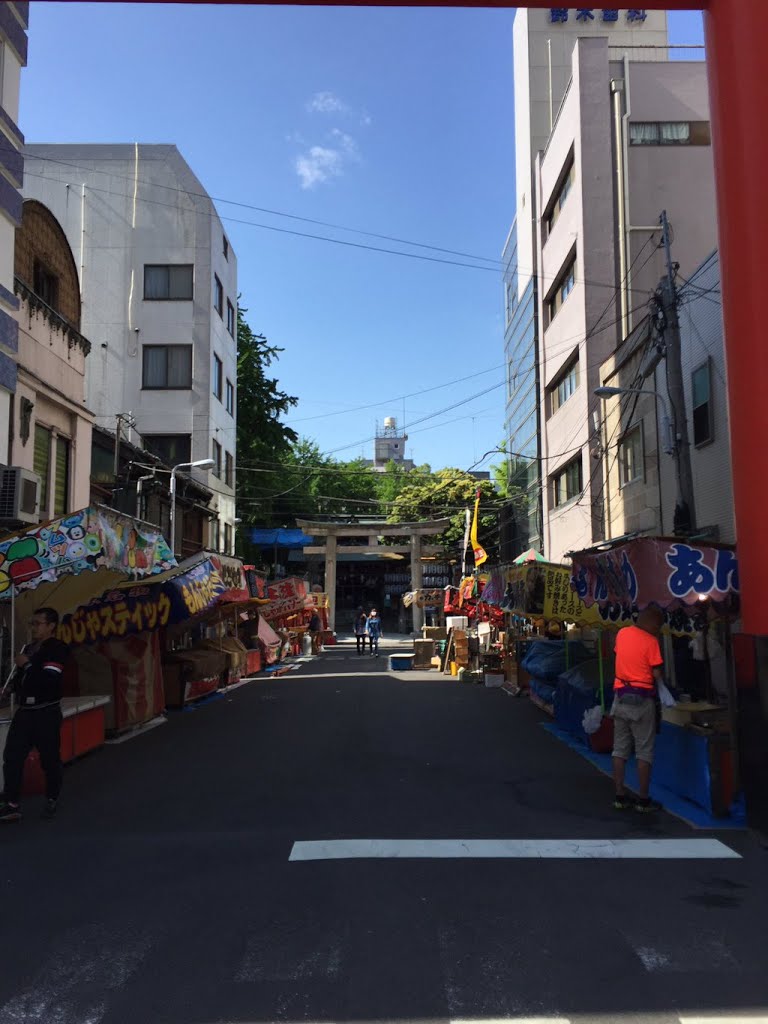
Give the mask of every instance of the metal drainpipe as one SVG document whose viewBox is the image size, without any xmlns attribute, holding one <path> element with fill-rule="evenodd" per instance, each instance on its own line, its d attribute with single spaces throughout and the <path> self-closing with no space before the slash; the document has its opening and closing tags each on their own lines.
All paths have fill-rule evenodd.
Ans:
<svg viewBox="0 0 768 1024">
<path fill-rule="evenodd" d="M 616 153 L 615 169 L 617 197 L 620 291 L 619 289 L 622 342 L 629 334 L 628 273 L 625 159 L 624 141 L 623 100 L 625 85 L 624 81 L 612 78 L 611 83 Z"/>
</svg>

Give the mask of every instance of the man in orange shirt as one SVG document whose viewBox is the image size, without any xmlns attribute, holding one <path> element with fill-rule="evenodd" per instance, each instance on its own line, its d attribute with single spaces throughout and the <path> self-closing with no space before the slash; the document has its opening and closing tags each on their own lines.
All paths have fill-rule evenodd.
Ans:
<svg viewBox="0 0 768 1024">
<path fill-rule="evenodd" d="M 614 720 L 613 772 L 615 787 L 614 808 L 624 810 L 632 807 L 641 812 L 660 811 L 661 805 L 649 797 L 649 790 L 657 724 L 656 705 L 658 697 L 657 684 L 663 681 L 663 661 L 658 640 L 664 621 L 664 614 L 657 607 L 647 607 L 638 617 L 636 625 L 621 629 L 617 635 L 615 647 L 616 659 L 615 665 L 614 702 L 611 714 Z M 636 800 L 627 794 L 624 781 L 627 760 L 632 756 L 633 748 L 637 759 L 640 797 Z"/>
</svg>

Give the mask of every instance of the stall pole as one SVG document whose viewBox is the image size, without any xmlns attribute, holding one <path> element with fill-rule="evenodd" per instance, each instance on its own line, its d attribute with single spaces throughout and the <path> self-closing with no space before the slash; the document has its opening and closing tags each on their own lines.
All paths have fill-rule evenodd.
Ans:
<svg viewBox="0 0 768 1024">
<path fill-rule="evenodd" d="M 604 675 L 603 648 L 603 631 L 601 627 L 598 633 L 598 656 L 599 678 L 600 700 L 602 712 L 605 713 L 605 698 Z"/>
</svg>

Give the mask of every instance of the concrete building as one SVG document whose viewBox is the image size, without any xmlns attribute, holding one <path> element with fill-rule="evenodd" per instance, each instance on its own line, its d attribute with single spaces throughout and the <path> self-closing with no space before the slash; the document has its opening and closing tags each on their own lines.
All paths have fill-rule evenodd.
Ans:
<svg viewBox="0 0 768 1024">
<path fill-rule="evenodd" d="M 672 534 L 677 489 L 675 468 L 665 424 L 666 381 L 664 361 L 645 377 L 642 369 L 648 331 L 640 328 L 600 367 L 601 384 L 613 387 L 636 387 L 657 393 L 662 400 L 646 394 L 622 399 L 618 396 L 605 400 L 603 407 L 603 438 L 600 451 L 605 482 L 604 493 L 605 540 L 636 533 Z M 680 288 L 680 325 L 683 378 L 694 487 L 696 534 L 725 543 L 735 543 L 735 532 L 723 332 L 718 254 L 714 251 Z"/>
<path fill-rule="evenodd" d="M 511 456 L 510 481 L 519 493 L 510 509 L 509 527 L 512 546 L 521 551 L 531 546 L 542 548 L 541 468 L 539 438 L 539 342 L 537 256 L 536 232 L 537 196 L 534 181 L 536 155 L 546 148 L 555 120 L 572 78 L 572 54 L 577 38 L 606 37 L 615 51 L 629 54 L 635 59 L 668 54 L 667 14 L 632 8 L 607 10 L 555 7 L 539 10 L 517 9 L 513 37 L 514 60 L 515 154 L 515 219 L 503 249 L 507 385 L 505 431 Z"/>
<path fill-rule="evenodd" d="M 674 257 L 686 275 L 716 243 L 714 180 L 710 142 L 706 74 L 703 62 L 668 61 L 665 48 L 661 60 L 632 61 L 615 50 L 609 37 L 577 38 L 571 56 L 571 77 L 544 147 L 535 156 L 533 174 L 534 204 L 536 362 L 542 513 L 541 551 L 557 562 L 569 551 L 586 547 L 605 536 L 601 462 L 590 455 L 599 439 L 600 402 L 594 395 L 601 364 L 649 313 L 649 303 L 665 268 L 659 224 L 661 210 L 667 209 L 674 232 Z"/>
<path fill-rule="evenodd" d="M 25 195 L 42 201 L 61 223 L 75 256 L 82 291 L 82 331 L 95 342 L 87 367 L 87 399 L 100 427 L 142 438 L 145 447 L 171 465 L 212 458 L 215 464 L 210 471 L 193 470 L 199 482 L 215 492 L 217 507 L 207 544 L 228 553 L 233 552 L 235 519 L 237 262 L 224 228 L 205 189 L 173 145 L 72 145 L 27 146 Z"/>
<path fill-rule="evenodd" d="M 374 441 L 374 460 L 363 460 L 364 465 L 371 467 L 375 472 L 385 472 L 390 461 L 403 470 L 409 470 L 414 468 L 414 461 L 405 457 L 406 445 L 408 436 L 403 429 L 398 429 L 396 417 L 385 417 L 382 428 L 377 425 Z"/>
<path fill-rule="evenodd" d="M 61 227 L 48 209 L 33 199 L 23 203 L 22 223 L 16 234 L 14 289 L 19 301 L 18 381 L 10 424 L 9 464 L 29 471 L 39 478 L 37 521 L 45 521 L 88 506 L 90 498 L 91 440 L 93 417 L 85 401 L 85 364 L 93 349 L 90 341 L 80 333 L 81 314 L 79 281 L 74 257 Z"/>
<path fill-rule="evenodd" d="M 18 321 L 15 315 L 19 308 L 19 301 L 14 292 L 14 246 L 16 229 L 21 224 L 22 206 L 21 190 L 23 175 L 22 149 L 24 138 L 18 126 L 21 69 L 27 62 L 27 33 L 29 2 L 1 2 L 0 7 L 0 464 L 10 461 L 10 429 L 13 399 L 16 391 L 16 355 L 18 347 Z"/>
</svg>

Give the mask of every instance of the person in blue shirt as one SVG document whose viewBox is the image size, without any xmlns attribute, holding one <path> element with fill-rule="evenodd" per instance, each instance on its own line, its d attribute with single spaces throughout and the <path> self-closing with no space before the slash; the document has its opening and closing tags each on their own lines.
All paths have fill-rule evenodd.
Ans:
<svg viewBox="0 0 768 1024">
<path fill-rule="evenodd" d="M 378 657 L 378 651 L 379 641 L 381 637 L 381 619 L 379 618 L 377 610 L 374 607 L 371 611 L 367 621 L 366 630 L 369 638 L 369 642 L 372 656 Z"/>
</svg>

